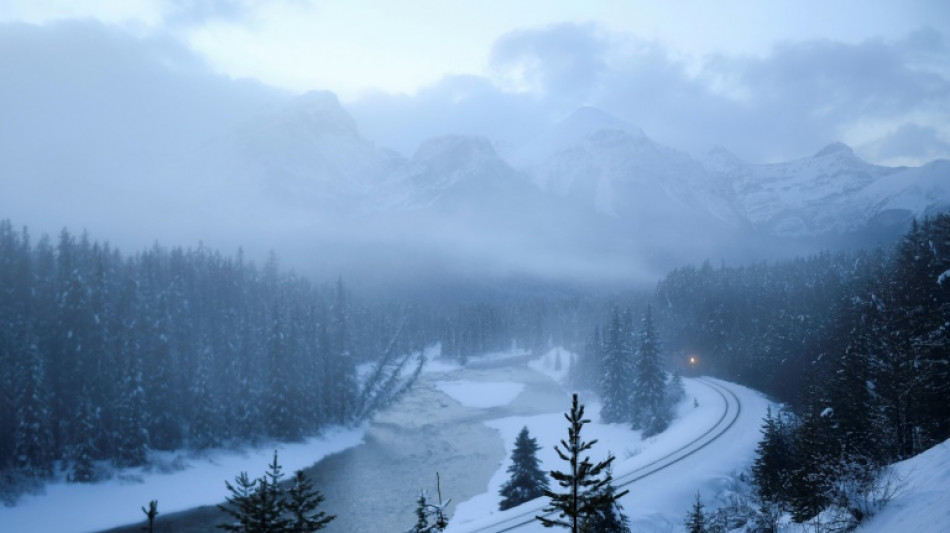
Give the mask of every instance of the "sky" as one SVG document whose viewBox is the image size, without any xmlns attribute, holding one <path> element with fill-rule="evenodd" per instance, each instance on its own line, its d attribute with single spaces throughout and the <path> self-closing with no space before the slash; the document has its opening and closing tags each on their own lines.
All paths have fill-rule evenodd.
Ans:
<svg viewBox="0 0 950 533">
<path fill-rule="evenodd" d="M 832 141 L 844 141 L 872 163 L 914 165 L 950 155 L 950 3 L 939 1 L 672 1 L 449 1 L 189 0 L 0 0 L 0 55 L 28 54 L 28 48 L 14 49 L 9 36 L 30 27 L 55 39 L 85 24 L 87 42 L 99 34 L 114 36 L 109 46 L 123 48 L 128 61 L 143 63 L 133 55 L 161 53 L 164 67 L 252 82 L 292 94 L 324 89 L 336 93 L 358 123 L 363 134 L 380 144 L 410 155 L 426 137 L 448 133 L 487 135 L 503 145 L 517 146 L 581 105 L 593 105 L 641 127 L 655 140 L 698 156 L 719 144 L 752 163 L 804 158 Z M 31 68 L 64 68 L 69 58 L 48 51 L 43 63 Z"/>
</svg>

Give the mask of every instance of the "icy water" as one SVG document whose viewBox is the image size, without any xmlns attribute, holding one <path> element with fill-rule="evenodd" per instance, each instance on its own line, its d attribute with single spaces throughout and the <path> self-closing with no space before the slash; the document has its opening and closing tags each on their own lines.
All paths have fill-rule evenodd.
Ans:
<svg viewBox="0 0 950 533">
<path fill-rule="evenodd" d="M 451 517 L 455 504 L 485 492 L 490 479 L 500 466 L 505 454 L 502 440 L 496 431 L 485 426 L 484 421 L 502 417 L 530 415 L 568 409 L 569 397 L 550 378 L 526 367 L 521 361 L 424 374 L 405 397 L 376 416 L 368 428 L 364 444 L 325 458 L 305 471 L 326 498 L 321 508 L 338 517 L 324 530 L 330 533 L 372 533 L 405 531 L 415 523 L 416 501 L 421 490 L 425 489 L 436 499 L 436 472 L 440 475 L 443 498 L 453 500 L 447 509 Z M 508 405 L 489 408 L 475 408 L 462 405 L 436 388 L 437 381 L 517 382 L 526 384 L 524 390 Z M 203 507 L 179 513 L 160 515 L 156 523 L 156 532 L 192 533 L 214 531 L 214 526 L 222 521 L 223 515 L 213 507 Z M 140 532 L 141 524 L 113 529 L 110 533 Z"/>
<path fill-rule="evenodd" d="M 415 503 L 422 488 L 436 499 L 436 471 L 440 476 L 443 497 L 459 503 L 485 491 L 489 481 L 504 458 L 503 442 L 497 432 L 485 426 L 484 421 L 501 417 L 549 412 L 553 406 L 566 405 L 566 396 L 550 379 L 523 366 L 513 366 L 425 375 L 409 394 L 376 418 L 367 432 L 365 444 L 327 458 L 307 472 L 327 496 L 324 508 L 338 515 L 327 532 L 359 532 L 404 531 L 415 523 Z M 527 384 L 522 393 L 506 406 L 487 408 L 465 407 L 436 389 L 436 381 L 461 380 L 490 382 L 513 381 Z M 450 516 L 454 509 L 453 502 L 448 508 Z"/>
</svg>

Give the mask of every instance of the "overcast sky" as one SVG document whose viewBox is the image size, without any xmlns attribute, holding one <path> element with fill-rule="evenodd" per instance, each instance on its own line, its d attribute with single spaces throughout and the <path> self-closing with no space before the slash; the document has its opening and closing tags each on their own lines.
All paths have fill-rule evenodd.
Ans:
<svg viewBox="0 0 950 533">
<path fill-rule="evenodd" d="M 68 31 L 64 20 L 95 21 L 100 32 L 121 32 L 131 40 L 111 39 L 132 54 L 161 47 L 165 67 L 205 70 L 233 78 L 248 78 L 295 94 L 322 88 L 335 92 L 354 115 L 365 136 L 408 154 L 426 137 L 448 132 L 489 135 L 503 144 L 517 145 L 580 105 L 594 105 L 641 127 L 657 141 L 699 155 L 719 144 L 750 161 L 761 162 L 808 156 L 835 139 L 851 144 L 865 159 L 884 164 L 915 164 L 950 155 L 950 7 L 947 1 L 684 1 L 662 2 L 610 1 L 455 1 L 181 0 L 0 0 L 0 54 L 14 55 L 9 35 L 28 24 L 52 35 Z M 34 68 L 64 68 L 53 58 Z"/>
</svg>

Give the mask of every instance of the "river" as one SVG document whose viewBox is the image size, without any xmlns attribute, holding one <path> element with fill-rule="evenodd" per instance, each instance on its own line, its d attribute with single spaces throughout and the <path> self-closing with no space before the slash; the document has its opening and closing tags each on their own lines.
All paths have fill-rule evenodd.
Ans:
<svg viewBox="0 0 950 533">
<path fill-rule="evenodd" d="M 455 504 L 485 492 L 490 479 L 505 458 L 503 442 L 498 432 L 484 425 L 485 421 L 502 417 L 531 415 L 568 409 L 570 397 L 550 378 L 529 368 L 523 358 L 481 364 L 473 363 L 464 368 L 423 373 L 408 393 L 374 417 L 367 430 L 363 444 L 325 458 L 305 471 L 326 498 L 321 509 L 337 516 L 325 529 L 328 533 L 357 533 L 402 532 L 414 525 L 416 504 L 420 491 L 424 489 L 436 500 L 436 473 L 440 475 L 443 498 L 453 500 L 446 509 L 451 517 Z M 436 388 L 440 381 L 515 382 L 525 384 L 521 393 L 507 405 L 479 408 L 464 406 Z M 158 516 L 155 533 L 192 533 L 214 531 L 214 526 L 224 520 L 222 513 L 212 506 Z M 109 533 L 140 531 L 141 524 L 113 529 Z"/>
</svg>

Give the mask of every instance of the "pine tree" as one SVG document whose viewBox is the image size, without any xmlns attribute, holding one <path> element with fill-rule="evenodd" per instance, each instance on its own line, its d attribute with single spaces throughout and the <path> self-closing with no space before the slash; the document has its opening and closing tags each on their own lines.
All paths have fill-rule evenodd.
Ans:
<svg viewBox="0 0 950 533">
<path fill-rule="evenodd" d="M 98 454 L 98 448 L 96 444 L 96 429 L 98 425 L 98 411 L 93 405 L 88 393 L 85 389 L 81 395 L 77 413 L 72 423 L 72 431 L 73 443 L 70 447 L 69 455 L 72 462 L 72 471 L 67 478 L 69 482 L 80 483 L 92 482 L 97 480 L 94 462 Z"/>
<path fill-rule="evenodd" d="M 827 411 L 817 412 L 812 411 L 803 420 L 796 432 L 794 447 L 794 468 L 789 478 L 788 488 L 792 517 L 797 522 L 803 522 L 815 516 L 830 503 L 829 493 L 832 486 L 833 474 L 832 470 L 836 457 L 830 418 Z"/>
<path fill-rule="evenodd" d="M 300 469 L 295 474 L 292 485 L 286 492 L 286 497 L 283 506 L 289 516 L 288 533 L 308 533 L 322 529 L 336 517 L 323 511 L 316 511 L 324 500 L 324 496 L 320 492 L 313 489 L 313 484 Z"/>
<path fill-rule="evenodd" d="M 648 307 L 642 321 L 642 327 L 635 369 L 633 404 L 634 411 L 633 424 L 634 429 L 641 429 L 646 437 L 662 432 L 669 424 L 671 416 L 671 406 L 667 405 L 666 376 L 662 366 L 660 341 L 653 322 L 652 308 Z"/>
<path fill-rule="evenodd" d="M 548 487 L 546 475 L 540 469 L 536 454 L 540 447 L 535 439 L 529 436 L 528 428 L 525 426 L 518 434 L 511 457 L 512 463 L 506 471 L 512 476 L 501 488 L 500 495 L 504 498 L 499 505 L 499 510 L 505 510 L 542 496 Z"/>
<path fill-rule="evenodd" d="M 608 481 L 602 492 L 604 501 L 608 502 L 585 519 L 581 525 L 581 531 L 585 533 L 631 533 L 628 519 L 623 513 L 623 508 L 617 499 L 628 491 L 624 492 L 618 496 L 612 481 Z M 612 466 L 607 467 L 607 478 L 612 479 Z M 608 461 L 613 461 L 614 457 L 608 453 Z"/>
<path fill-rule="evenodd" d="M 276 449 L 272 461 L 268 466 L 265 476 L 258 481 L 258 488 L 255 494 L 251 523 L 255 531 L 283 533 L 290 521 L 283 516 L 283 501 L 282 490 L 279 485 L 281 476 L 283 478 L 282 468 L 278 461 Z"/>
<path fill-rule="evenodd" d="M 773 417 L 771 407 L 769 407 L 761 429 L 763 436 L 757 445 L 756 454 L 752 469 L 753 480 L 759 495 L 763 502 L 776 503 L 782 503 L 788 501 L 789 497 L 787 488 L 793 465 L 792 447 L 789 441 L 791 437 L 777 415 Z"/>
<path fill-rule="evenodd" d="M 204 449 L 220 445 L 218 425 L 220 420 L 219 411 L 219 404 L 216 400 L 214 391 L 212 374 L 214 363 L 214 352 L 206 338 L 202 343 L 198 357 L 190 391 L 191 401 L 191 420 L 189 445 L 195 449 Z"/>
<path fill-rule="evenodd" d="M 117 425 L 115 449 L 113 463 L 120 467 L 130 467 L 139 466 L 145 463 L 148 446 L 148 434 L 145 424 L 145 406 L 144 389 L 142 381 L 142 363 L 138 352 L 133 350 L 125 355 L 128 360 L 128 367 L 122 378 L 120 402 L 117 408 Z"/>
<path fill-rule="evenodd" d="M 623 422 L 631 422 L 634 409 L 631 390 L 634 380 L 633 351 L 628 313 L 621 313 L 616 307 L 613 312 L 611 324 L 607 331 L 603 352 L 601 387 L 600 388 L 603 405 L 601 411 L 601 420 L 606 423 Z"/>
<path fill-rule="evenodd" d="M 703 511 L 703 505 L 699 493 L 697 493 L 695 502 L 691 511 L 688 515 L 685 525 L 686 525 L 686 533 L 708 533 L 705 515 Z"/>
<path fill-rule="evenodd" d="M 581 432 L 584 425 L 591 421 L 584 418 L 584 406 L 579 404 L 576 392 L 572 398 L 572 406 L 570 412 L 564 415 L 569 424 L 567 440 L 561 440 L 561 448 L 555 445 L 555 450 L 561 459 L 569 463 L 571 469 L 567 472 L 551 471 L 550 476 L 566 491 L 559 494 L 546 489 L 543 494 L 550 499 L 549 505 L 542 510 L 546 514 L 535 517 L 546 527 L 562 527 L 570 529 L 572 533 L 579 533 L 583 521 L 590 518 L 597 510 L 606 508 L 628 492 L 608 496 L 605 492 L 605 487 L 612 481 L 607 471 L 614 457 L 595 464 L 590 462 L 589 456 L 581 457 L 583 453 L 591 449 L 597 440 L 587 442 L 581 439 Z"/>
<path fill-rule="evenodd" d="M 15 427 L 13 434 L 14 440 L 14 456 L 17 468 L 24 474 L 31 477 L 46 478 L 53 474 L 53 438 L 44 361 L 34 341 L 30 339 L 17 362 L 14 383 Z"/>
<path fill-rule="evenodd" d="M 255 503 L 254 499 L 258 486 L 258 480 L 253 480 L 249 478 L 246 472 L 242 472 L 236 477 L 233 485 L 226 480 L 225 484 L 230 495 L 226 497 L 226 505 L 218 505 L 219 509 L 226 513 L 234 520 L 230 523 L 218 524 L 216 528 L 235 533 L 255 533 L 251 526 Z"/>
</svg>

